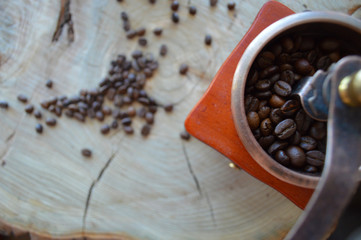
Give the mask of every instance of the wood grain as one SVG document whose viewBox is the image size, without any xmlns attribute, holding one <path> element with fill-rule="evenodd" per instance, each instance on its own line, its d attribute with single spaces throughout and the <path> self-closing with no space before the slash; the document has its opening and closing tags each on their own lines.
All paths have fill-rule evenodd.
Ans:
<svg viewBox="0 0 361 240">
<path fill-rule="evenodd" d="M 92 239 L 280 239 L 293 225 L 301 211 L 279 193 L 245 173 L 228 167 L 228 160 L 216 151 L 193 138 L 188 142 L 181 141 L 179 137 L 185 117 L 202 95 L 220 66 L 247 30 L 264 1 L 238 1 L 235 12 L 228 12 L 225 1 L 220 1 L 217 7 L 210 8 L 207 1 L 180 1 L 180 24 L 176 25 L 170 19 L 169 1 L 158 1 L 154 6 L 145 1 L 126 1 L 120 4 L 115 1 L 71 1 L 70 8 L 74 25 L 74 42 L 68 42 L 66 27 L 57 41 L 52 42 L 61 6 L 61 1 L 0 1 L 0 99 L 9 101 L 9 110 L 0 109 L 0 175 L 0 229 L 7 234 L 13 233 L 31 232 L 33 239 L 66 239 L 87 237 Z M 160 44 L 167 43 L 170 53 L 164 58 L 159 57 L 160 69 L 145 87 L 161 103 L 175 103 L 174 113 L 168 114 L 159 108 L 151 135 L 145 140 L 139 133 L 142 121 L 134 121 L 136 135 L 128 137 L 121 130 L 104 137 L 99 133 L 100 123 L 93 120 L 83 124 L 62 117 L 53 129 L 45 128 L 42 135 L 37 135 L 34 129 L 37 120 L 24 112 L 24 105 L 15 99 L 19 93 L 26 94 L 36 107 L 43 100 L 53 96 L 77 94 L 80 89 L 94 87 L 107 73 L 110 61 L 119 53 L 127 53 L 140 48 L 135 40 L 127 40 L 122 29 L 119 15 L 121 11 L 128 11 L 133 28 L 146 26 L 149 45 L 144 50 L 158 56 Z M 358 1 L 305 1 L 298 3 L 291 1 L 281 1 L 297 12 L 305 10 L 334 10 L 347 13 Z M 178 75 L 178 68 L 181 63 L 189 63 L 190 69 L 186 77 Z M 85 147 L 93 149 L 93 158 L 86 160 L 79 153 Z M 198 12 L 194 17 L 189 16 L 187 10 L 188 3 L 197 6 Z M 211 34 L 213 38 L 212 46 L 206 47 L 203 42 L 205 34 Z M 161 27 L 165 30 L 160 38 L 150 33 L 155 27 Z M 44 86 L 47 79 L 54 80 L 54 86 L 51 90 Z M 52 114 L 44 112 L 45 117 Z"/>
</svg>

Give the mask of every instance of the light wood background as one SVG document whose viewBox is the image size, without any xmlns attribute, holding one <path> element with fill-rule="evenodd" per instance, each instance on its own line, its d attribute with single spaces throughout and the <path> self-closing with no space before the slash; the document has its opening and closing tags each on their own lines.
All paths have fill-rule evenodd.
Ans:
<svg viewBox="0 0 361 240">
<path fill-rule="evenodd" d="M 0 109 L 0 203 L 0 232 L 17 234 L 29 231 L 34 239 L 49 238 L 79 238 L 83 236 L 98 238 L 166 240 L 203 239 L 281 239 L 294 224 L 301 211 L 282 195 L 242 171 L 229 168 L 227 159 L 214 150 L 193 138 L 187 143 L 179 138 L 185 117 L 205 91 L 220 66 L 250 26 L 258 11 L 266 1 L 237 0 L 236 11 L 230 12 L 226 8 L 227 1 L 219 1 L 217 7 L 210 8 L 207 0 L 197 1 L 180 1 L 180 24 L 174 24 L 170 19 L 170 1 L 160 0 L 153 6 L 145 0 L 125 0 L 120 4 L 115 1 L 90 1 L 72 0 L 70 4 L 75 34 L 74 42 L 69 44 L 65 28 L 57 43 L 51 40 L 56 27 L 60 9 L 60 1 L 18 1 L 0 1 L 0 100 L 7 100 L 10 104 L 9 110 Z M 96 121 L 88 121 L 84 124 L 62 117 L 54 129 L 45 128 L 44 133 L 39 136 L 34 129 L 37 119 L 24 113 L 24 105 L 15 99 L 19 93 L 26 94 L 36 106 L 44 99 L 61 95 L 75 95 L 81 88 L 93 88 L 106 75 L 111 60 L 119 53 L 128 53 L 139 48 L 158 56 L 159 46 L 164 43 L 168 44 L 169 52 L 165 58 L 158 57 L 160 67 L 153 79 L 147 82 L 146 90 L 161 103 L 176 103 L 174 113 L 166 114 L 161 108 L 156 115 L 155 124 L 149 137 L 145 139 L 140 136 L 141 120 L 135 122 L 136 135 L 127 137 L 121 130 L 104 137 L 99 133 L 100 123 Z M 340 1 L 326 1 L 304 0 L 300 1 L 280 1 L 297 12 L 307 10 L 332 10 L 360 16 L 360 0 Z M 136 40 L 126 40 L 120 19 L 120 11 L 128 11 L 132 27 L 146 27 L 149 44 L 144 48 L 139 47 Z M 177 69 L 181 63 L 189 64 L 190 70 L 187 76 L 180 76 Z M 81 157 L 80 150 L 85 147 L 93 149 L 93 157 L 88 160 Z M 211 34 L 214 39 L 211 47 L 204 46 L 204 34 Z M 190 4 L 197 7 L 198 13 L 193 17 L 188 14 L 187 8 Z M 155 37 L 151 31 L 156 27 L 163 27 L 162 37 Z M 48 79 L 54 79 L 54 89 L 47 89 L 44 82 Z M 45 117 L 52 115 L 44 112 Z"/>
</svg>

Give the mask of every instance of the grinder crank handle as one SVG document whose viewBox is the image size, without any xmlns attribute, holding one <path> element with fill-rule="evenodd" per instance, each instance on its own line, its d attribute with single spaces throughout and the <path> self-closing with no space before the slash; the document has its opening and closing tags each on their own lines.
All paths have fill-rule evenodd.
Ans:
<svg viewBox="0 0 361 240">
<path fill-rule="evenodd" d="M 325 79 L 323 86 L 325 90 L 328 83 L 330 94 L 328 112 L 327 146 L 325 163 L 322 175 L 313 195 L 310 200 L 303 213 L 285 238 L 287 240 L 313 240 L 326 239 L 331 233 L 336 226 L 338 220 L 341 215 L 343 210 L 351 199 L 355 192 L 359 183 L 361 174 L 361 121 L 361 57 L 355 56 L 351 56 L 341 59 L 332 69 L 331 76 Z M 301 97 L 301 101 L 307 101 L 307 99 Z"/>
</svg>

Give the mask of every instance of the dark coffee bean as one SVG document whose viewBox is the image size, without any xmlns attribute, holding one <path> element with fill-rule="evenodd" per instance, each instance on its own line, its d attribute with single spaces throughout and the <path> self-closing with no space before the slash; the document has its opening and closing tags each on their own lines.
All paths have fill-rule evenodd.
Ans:
<svg viewBox="0 0 361 240">
<path fill-rule="evenodd" d="M 74 116 L 74 112 L 69 109 L 68 108 L 65 112 L 65 114 L 67 117 L 72 118 Z"/>
<path fill-rule="evenodd" d="M 158 36 L 162 35 L 163 29 L 158 27 L 153 30 L 154 35 Z"/>
<path fill-rule="evenodd" d="M 229 2 L 227 5 L 228 10 L 234 10 L 236 5 L 236 3 L 232 1 L 233 2 Z"/>
<path fill-rule="evenodd" d="M 47 80 L 45 85 L 46 85 L 47 88 L 52 88 L 53 84 L 53 81 L 49 79 L 50 80 Z"/>
<path fill-rule="evenodd" d="M 129 39 L 133 39 L 137 34 L 138 33 L 134 30 L 130 30 L 126 32 L 126 37 Z"/>
<path fill-rule="evenodd" d="M 143 37 L 140 37 L 138 40 L 138 44 L 141 46 L 146 46 L 147 44 L 147 39 Z"/>
<path fill-rule="evenodd" d="M 308 52 L 306 56 L 307 61 L 311 64 L 314 64 L 316 60 L 318 55 L 317 51 L 313 50 L 312 50 Z"/>
<path fill-rule="evenodd" d="M 306 152 L 306 159 L 307 163 L 311 165 L 316 167 L 320 167 L 324 165 L 325 157 L 325 156 L 322 152 L 315 150 L 310 151 Z"/>
<path fill-rule="evenodd" d="M 295 52 L 291 54 L 290 57 L 291 57 L 290 61 L 291 63 L 295 63 L 299 60 L 303 58 L 304 54 L 301 52 Z"/>
<path fill-rule="evenodd" d="M 286 153 L 289 157 L 291 161 L 291 164 L 293 167 L 300 168 L 304 166 L 306 162 L 306 156 L 304 152 L 300 147 L 296 146 L 291 146 L 286 149 Z"/>
<path fill-rule="evenodd" d="M 279 95 L 280 96 L 284 97 L 288 96 L 292 93 L 292 89 L 290 85 L 286 82 L 282 81 L 277 81 L 274 86 L 274 89 L 275 93 Z"/>
<path fill-rule="evenodd" d="M 151 69 L 147 68 L 145 68 L 144 71 L 145 76 L 148 78 L 152 77 L 153 75 L 153 73 Z"/>
<path fill-rule="evenodd" d="M 122 124 L 127 126 L 131 125 L 132 121 L 132 119 L 128 117 L 126 117 L 122 119 L 121 122 Z"/>
<path fill-rule="evenodd" d="M 181 64 L 179 68 L 179 72 L 181 75 L 185 75 L 188 71 L 189 68 L 187 64 L 183 63 L 184 64 Z"/>
<path fill-rule="evenodd" d="M 296 129 L 296 123 L 291 119 L 286 119 L 277 124 L 274 131 L 275 134 L 278 138 L 283 140 L 288 138 L 292 136 L 295 133 Z"/>
<path fill-rule="evenodd" d="M 101 126 L 100 131 L 103 135 L 104 133 L 104 135 L 109 133 L 110 129 L 109 125 L 107 124 L 105 124 Z"/>
<path fill-rule="evenodd" d="M 73 117 L 77 120 L 81 122 L 85 122 L 85 118 L 82 114 L 78 112 L 74 112 L 73 115 Z"/>
<path fill-rule="evenodd" d="M 103 115 L 102 111 L 98 111 L 95 113 L 95 118 L 96 116 L 97 120 L 102 121 L 104 120 L 104 113 Z"/>
<path fill-rule="evenodd" d="M 138 36 L 144 36 L 146 32 L 146 29 L 143 27 L 140 28 L 136 30 Z"/>
<path fill-rule="evenodd" d="M 185 140 L 189 140 L 191 137 L 191 135 L 185 130 L 181 132 L 180 135 L 181 139 Z"/>
<path fill-rule="evenodd" d="M 101 109 L 101 110 L 105 116 L 111 115 L 112 111 L 112 109 L 110 107 L 103 105 Z"/>
<path fill-rule="evenodd" d="M 137 114 L 139 117 L 144 118 L 147 111 L 146 110 L 144 107 L 142 107 L 138 109 Z"/>
<path fill-rule="evenodd" d="M 31 114 L 33 112 L 34 108 L 35 107 L 31 104 L 27 105 L 25 107 L 25 112 L 29 114 Z"/>
<path fill-rule="evenodd" d="M 81 150 L 81 154 L 85 157 L 90 158 L 92 155 L 92 151 L 89 149 L 85 148 Z"/>
<path fill-rule="evenodd" d="M 128 21 L 129 19 L 129 17 L 127 13 L 123 11 L 122 13 L 121 11 L 121 19 L 124 21 Z"/>
<path fill-rule="evenodd" d="M 311 50 L 315 48 L 315 42 L 314 38 L 310 37 L 302 37 L 302 41 L 299 47 L 299 50 L 302 51 L 307 51 Z"/>
<path fill-rule="evenodd" d="M 272 76 L 277 73 L 278 73 L 280 69 L 279 68 L 278 66 L 274 65 L 272 66 L 270 66 L 266 68 L 261 71 L 259 76 L 261 79 L 266 78 Z"/>
<path fill-rule="evenodd" d="M 276 141 L 270 145 L 267 151 L 270 155 L 274 155 L 277 151 L 284 149 L 288 146 L 288 142 L 284 141 Z"/>
<path fill-rule="evenodd" d="M 1 100 L 0 103 L 0 108 L 4 109 L 8 109 L 9 105 L 8 102 Z"/>
<path fill-rule="evenodd" d="M 295 132 L 291 137 L 289 141 L 292 145 L 299 145 L 299 144 L 301 140 L 301 134 L 296 130 Z"/>
<path fill-rule="evenodd" d="M 300 104 L 299 101 L 293 99 L 285 102 L 285 103 L 280 109 L 283 115 L 287 116 L 291 116 L 296 113 L 299 109 L 300 108 Z"/>
<path fill-rule="evenodd" d="M 281 53 L 277 58 L 277 63 L 280 64 L 285 64 L 290 62 L 291 58 L 289 54 L 285 53 Z"/>
<path fill-rule="evenodd" d="M 260 119 L 264 119 L 268 117 L 269 117 L 270 111 L 271 113 L 271 108 L 267 106 L 264 106 L 260 108 L 258 112 L 258 115 Z"/>
<path fill-rule="evenodd" d="M 331 58 L 330 60 L 329 56 L 325 55 L 327 56 L 324 56 L 320 57 L 317 61 L 316 66 L 318 69 L 327 70 L 328 68 L 331 64 Z"/>
<path fill-rule="evenodd" d="M 143 126 L 141 130 L 142 137 L 143 135 L 144 137 L 149 135 L 151 130 L 151 125 L 147 124 L 143 125 Z"/>
<path fill-rule="evenodd" d="M 178 13 L 174 12 L 172 14 L 172 20 L 174 23 L 178 23 L 179 21 L 179 17 Z"/>
<path fill-rule="evenodd" d="M 260 120 L 259 115 L 255 112 L 252 111 L 247 114 L 247 121 L 251 130 L 254 130 L 258 128 L 260 124 Z"/>
<path fill-rule="evenodd" d="M 304 171 L 307 173 L 315 173 L 319 170 L 315 167 L 310 165 L 306 165 L 304 168 Z"/>
<path fill-rule="evenodd" d="M 62 113 L 62 109 L 60 107 L 56 107 L 55 110 L 55 112 L 54 112 L 57 117 L 61 117 Z"/>
<path fill-rule="evenodd" d="M 270 81 L 266 79 L 267 80 L 261 80 L 256 83 L 255 88 L 260 91 L 266 91 L 270 89 L 271 87 L 271 83 Z"/>
<path fill-rule="evenodd" d="M 149 0 L 149 3 L 154 4 L 156 3 L 156 0 Z"/>
<path fill-rule="evenodd" d="M 292 51 L 294 48 L 294 43 L 292 39 L 288 37 L 285 37 L 281 39 L 281 44 L 284 52 L 288 53 Z"/>
<path fill-rule="evenodd" d="M 212 39 L 211 35 L 207 34 L 205 37 L 204 41 L 206 45 L 211 45 L 212 43 Z"/>
<path fill-rule="evenodd" d="M 252 132 L 254 136 L 256 139 L 257 140 L 259 140 L 262 136 L 262 135 L 259 128 L 253 131 Z M 270 136 L 272 136 L 271 134 Z"/>
<path fill-rule="evenodd" d="M 118 128 L 118 124 L 117 120 L 113 120 L 111 124 L 111 128 L 116 129 Z"/>
<path fill-rule="evenodd" d="M 210 6 L 213 7 L 217 5 L 218 1 L 219 0 L 209 0 Z"/>
<path fill-rule="evenodd" d="M 126 96 L 124 96 L 122 100 L 124 104 L 129 104 L 133 101 L 132 100 L 130 97 Z"/>
<path fill-rule="evenodd" d="M 271 134 L 273 132 L 273 128 L 272 123 L 270 119 L 271 118 L 267 118 L 265 119 L 261 122 L 260 127 L 261 133 L 264 135 L 262 136 L 267 136 Z"/>
<path fill-rule="evenodd" d="M 131 54 L 134 59 L 137 59 L 143 56 L 143 52 L 139 50 L 136 50 L 131 53 L 133 54 Z"/>
<path fill-rule="evenodd" d="M 245 106 L 246 112 L 254 111 L 258 111 L 257 110 L 259 106 L 259 100 L 251 95 L 247 95 L 246 99 L 245 100 Z"/>
<path fill-rule="evenodd" d="M 336 51 L 337 52 L 333 52 L 328 55 L 331 62 L 336 62 L 341 58 L 340 53 Z"/>
<path fill-rule="evenodd" d="M 190 6 L 189 9 L 189 14 L 192 15 L 196 15 L 197 11 L 197 8 L 194 6 Z"/>
<path fill-rule="evenodd" d="M 255 93 L 255 97 L 256 97 L 260 99 L 267 99 L 271 98 L 272 94 L 272 92 L 270 91 L 265 91 L 263 92 L 259 92 Z"/>
<path fill-rule="evenodd" d="M 139 97 L 137 100 L 138 102 L 144 105 L 149 105 L 150 103 L 148 98 L 143 97 Z"/>
<path fill-rule="evenodd" d="M 294 67 L 295 65 L 295 68 L 296 72 L 302 75 L 307 75 L 311 72 L 312 68 L 312 64 L 311 66 L 310 63 L 305 59 L 300 59 L 296 61 Z"/>
<path fill-rule="evenodd" d="M 17 97 L 18 100 L 23 103 L 27 103 L 28 99 L 27 96 L 23 95 L 24 94 L 19 94 Z"/>
<path fill-rule="evenodd" d="M 281 97 L 275 94 L 273 94 L 269 100 L 269 103 L 271 107 L 275 108 L 279 108 L 283 106 L 284 105 L 286 101 Z"/>
<path fill-rule="evenodd" d="M 275 139 L 276 138 L 272 135 L 267 135 L 269 136 L 264 136 L 260 137 L 258 141 L 260 145 L 263 149 L 267 149 L 270 145 L 274 143 Z"/>
<path fill-rule="evenodd" d="M 276 108 L 272 110 L 270 114 L 270 118 L 273 123 L 276 124 L 277 124 L 283 120 L 282 113 L 280 109 L 278 108 Z"/>
<path fill-rule="evenodd" d="M 294 75 L 293 71 L 289 70 L 286 70 L 282 72 L 280 78 L 281 76 L 281 80 L 291 85 L 293 85 L 295 81 L 295 73 Z"/>
<path fill-rule="evenodd" d="M 172 11 L 177 11 L 179 8 L 179 2 L 177 0 L 173 0 L 172 4 L 171 2 L 171 7 L 170 7 Z"/>
<path fill-rule="evenodd" d="M 301 133 L 305 133 L 309 128 L 312 122 L 312 119 L 302 110 L 301 110 L 296 114 L 295 119 L 295 121 L 297 126 L 297 130 Z"/>
<path fill-rule="evenodd" d="M 43 132 L 43 126 L 39 123 L 37 123 L 35 127 L 36 132 L 40 134 Z"/>
<path fill-rule="evenodd" d="M 288 70 L 293 71 L 294 67 L 290 64 L 286 63 L 284 65 L 283 63 L 280 67 L 280 71 L 283 72 Z"/>
<path fill-rule="evenodd" d="M 275 56 L 272 52 L 268 51 L 263 51 L 265 52 L 261 52 L 259 56 L 257 58 L 257 62 L 260 68 L 261 67 L 263 69 L 272 65 L 274 65 L 273 64 L 275 60 Z"/>
<path fill-rule="evenodd" d="M 259 110 L 263 107 L 268 106 L 268 101 L 266 100 L 261 100 L 260 102 L 259 100 L 258 109 Z"/>
<path fill-rule="evenodd" d="M 317 146 L 317 141 L 313 138 L 309 136 L 302 136 L 299 145 L 301 148 L 307 151 L 314 150 Z"/>
<path fill-rule="evenodd" d="M 340 44 L 340 42 L 335 39 L 327 38 L 322 41 L 321 40 L 320 46 L 321 50 L 328 53 L 331 52 L 332 52 L 339 48 Z"/>
<path fill-rule="evenodd" d="M 148 107 L 148 111 L 154 114 L 155 113 L 157 112 L 157 106 L 153 105 L 152 105 Z"/>
<path fill-rule="evenodd" d="M 290 158 L 287 156 L 286 152 L 282 150 L 278 150 L 275 154 L 275 157 L 276 161 L 285 166 L 289 166 L 290 162 Z"/>
<path fill-rule="evenodd" d="M 133 130 L 132 126 L 123 126 L 123 128 L 126 134 L 129 135 L 130 135 L 134 133 L 134 128 Z"/>
<path fill-rule="evenodd" d="M 327 132 L 326 125 L 324 123 L 320 122 L 317 122 L 313 123 L 309 131 L 310 136 L 317 140 L 321 140 L 322 139 L 326 136 Z"/>
<path fill-rule="evenodd" d="M 39 110 L 35 110 L 34 113 L 35 118 L 40 119 L 42 118 L 42 115 L 40 111 Z"/>
<path fill-rule="evenodd" d="M 258 75 L 259 75 L 257 71 L 254 71 L 248 75 L 252 77 L 248 77 L 248 82 L 247 80 L 246 86 L 252 86 L 256 84 L 258 80 Z"/>
<path fill-rule="evenodd" d="M 51 126 L 55 126 L 56 124 L 56 119 L 54 118 L 47 118 L 46 121 L 46 125 Z"/>
<path fill-rule="evenodd" d="M 130 106 L 129 108 L 128 106 L 127 113 L 129 117 L 134 117 L 136 115 L 136 111 L 134 107 L 133 106 Z"/>
<path fill-rule="evenodd" d="M 148 124 L 153 124 L 154 122 L 154 117 L 153 113 L 149 112 L 148 111 L 145 115 L 145 119 Z"/>
<path fill-rule="evenodd" d="M 167 112 L 172 112 L 174 107 L 173 106 L 172 104 L 168 104 L 164 106 L 164 110 Z"/>
</svg>

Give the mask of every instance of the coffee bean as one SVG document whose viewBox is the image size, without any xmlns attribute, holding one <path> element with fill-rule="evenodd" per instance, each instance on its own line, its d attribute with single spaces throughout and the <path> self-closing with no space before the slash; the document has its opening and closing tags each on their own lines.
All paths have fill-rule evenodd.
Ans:
<svg viewBox="0 0 361 240">
<path fill-rule="evenodd" d="M 257 130 L 252 131 L 253 134 L 257 141 L 258 140 L 262 137 L 262 135 L 259 128 L 255 129 Z M 272 136 L 271 134 L 270 136 Z"/>
<path fill-rule="evenodd" d="M 185 130 L 181 132 L 180 135 L 181 139 L 185 140 L 189 140 L 191 137 L 191 135 Z"/>
<path fill-rule="evenodd" d="M 36 132 L 40 134 L 43 132 L 43 126 L 39 123 L 37 123 L 35 127 Z"/>
<path fill-rule="evenodd" d="M 290 64 L 287 63 L 283 64 L 280 66 L 280 71 L 283 72 L 289 70 L 289 71 L 293 71 L 294 67 Z"/>
<path fill-rule="evenodd" d="M 299 109 L 300 108 L 300 104 L 299 101 L 293 99 L 285 102 L 285 103 L 280 109 L 283 115 L 287 116 L 291 116 L 296 113 Z"/>
<path fill-rule="evenodd" d="M 8 102 L 1 100 L 0 101 L 0 108 L 4 109 L 8 109 L 9 106 Z"/>
<path fill-rule="evenodd" d="M 319 53 L 315 50 L 312 50 L 308 52 L 306 56 L 307 61 L 311 64 L 314 64 L 317 58 L 318 54 Z"/>
<path fill-rule="evenodd" d="M 257 71 L 254 71 L 250 73 L 249 76 L 251 76 L 246 83 L 246 86 L 252 86 L 257 83 L 258 79 L 258 75 L 259 75 Z"/>
<path fill-rule="evenodd" d="M 104 133 L 104 135 L 109 133 L 110 129 L 109 125 L 107 124 L 105 124 L 101 126 L 100 131 L 103 135 Z"/>
<path fill-rule="evenodd" d="M 304 171 L 307 173 L 315 173 L 319 170 L 315 167 L 310 165 L 306 165 L 304 168 Z"/>
<path fill-rule="evenodd" d="M 172 20 L 174 23 L 178 23 L 179 21 L 179 17 L 178 13 L 174 12 L 172 14 Z"/>
<path fill-rule="evenodd" d="M 51 126 L 55 126 L 56 124 L 56 119 L 54 118 L 47 118 L 46 121 L 46 125 Z"/>
<path fill-rule="evenodd" d="M 34 113 L 35 118 L 40 119 L 42 118 L 42 114 L 39 110 L 35 110 Z"/>
<path fill-rule="evenodd" d="M 285 141 L 276 141 L 270 145 L 267 151 L 270 155 L 274 155 L 277 151 L 284 149 L 288 146 L 288 143 Z"/>
<path fill-rule="evenodd" d="M 267 107 L 268 105 L 268 101 L 266 100 L 263 100 L 259 101 L 259 102 L 257 110 L 258 109 L 259 110 L 263 107 Z"/>
<path fill-rule="evenodd" d="M 289 140 L 290 144 L 295 145 L 299 145 L 301 141 L 301 134 L 296 130 L 294 134 L 291 136 Z"/>
<path fill-rule="evenodd" d="M 318 167 L 322 167 L 324 164 L 325 159 L 325 155 L 321 152 L 316 150 L 314 150 L 306 152 L 306 157 L 307 163 L 313 166 Z"/>
<path fill-rule="evenodd" d="M 138 33 L 134 30 L 130 30 L 126 32 L 126 37 L 129 39 L 133 39 L 137 34 Z"/>
<path fill-rule="evenodd" d="M 260 145 L 263 149 L 267 149 L 270 145 L 274 143 L 275 139 L 276 138 L 272 135 L 267 135 L 269 136 L 264 136 L 260 137 L 258 141 Z"/>
<path fill-rule="evenodd" d="M 272 66 L 270 66 L 264 69 L 260 72 L 260 78 L 266 78 L 272 76 L 277 73 L 278 73 L 280 69 L 279 68 L 278 66 L 274 65 Z"/>
<path fill-rule="evenodd" d="M 257 58 L 257 62 L 260 68 L 261 67 L 263 69 L 272 65 L 274 65 L 273 64 L 275 60 L 275 56 L 272 52 L 268 51 L 263 51 L 265 52 L 261 52 L 259 56 Z"/>
<path fill-rule="evenodd" d="M 289 70 L 286 70 L 282 72 L 280 78 L 281 76 L 281 80 L 291 85 L 293 85 L 295 81 L 295 73 L 294 75 L 293 71 Z"/>
<path fill-rule="evenodd" d="M 146 46 L 147 44 L 147 39 L 143 37 L 140 37 L 138 40 L 138 44 L 141 46 Z"/>
<path fill-rule="evenodd" d="M 206 45 L 211 45 L 212 43 L 212 39 L 211 35 L 207 34 L 205 37 L 204 41 Z"/>
<path fill-rule="evenodd" d="M 295 68 L 296 72 L 303 75 L 307 75 L 311 72 L 312 68 L 312 64 L 311 66 L 310 63 L 305 59 L 300 59 L 295 62 Z"/>
<path fill-rule="evenodd" d="M 279 150 L 275 153 L 275 157 L 276 161 L 285 166 L 289 166 L 290 164 L 290 159 L 287 155 L 285 151 L 281 150 Z"/>
<path fill-rule="evenodd" d="M 292 51 L 294 48 L 294 43 L 292 39 L 288 37 L 285 37 L 281 39 L 281 44 L 284 52 L 288 53 Z"/>
<path fill-rule="evenodd" d="M 287 82 L 283 81 L 277 81 L 274 86 L 274 89 L 275 93 L 279 95 L 280 96 L 284 97 L 288 96 L 292 93 L 292 89 L 290 85 Z"/>
<path fill-rule="evenodd" d="M 317 141 L 313 138 L 309 136 L 302 136 L 300 141 L 299 146 L 306 151 L 314 150 L 317 146 Z"/>
<path fill-rule="evenodd" d="M 261 80 L 256 83 L 255 88 L 260 91 L 265 91 L 269 90 L 271 86 L 271 82 L 270 81 L 266 79 L 267 80 Z"/>
<path fill-rule="evenodd" d="M 77 120 L 81 122 L 85 122 L 85 118 L 82 114 L 78 112 L 74 112 L 73 115 L 73 117 Z"/>
<path fill-rule="evenodd" d="M 181 75 L 185 75 L 188 71 L 189 68 L 187 64 L 183 63 L 184 64 L 181 64 L 179 68 L 179 72 Z"/>
<path fill-rule="evenodd" d="M 258 111 L 257 110 L 259 106 L 259 100 L 251 95 L 247 95 L 246 99 L 245 100 L 245 106 L 246 112 L 254 111 Z"/>
<path fill-rule="evenodd" d="M 255 93 L 255 97 L 259 98 L 260 99 L 268 99 L 272 96 L 272 92 L 270 91 L 265 91 L 263 92 L 259 92 Z"/>
<path fill-rule="evenodd" d="M 149 0 L 149 3 L 154 4 L 156 3 L 156 0 Z"/>
<path fill-rule="evenodd" d="M 136 30 L 138 36 L 144 36 L 146 32 L 146 29 L 143 27 L 140 28 Z"/>
<path fill-rule="evenodd" d="M 110 126 L 112 127 L 110 128 L 117 129 L 118 128 L 118 124 L 117 120 L 113 120 Z"/>
<path fill-rule="evenodd" d="M 90 158 L 92 155 L 92 151 L 89 149 L 85 148 L 81 150 L 81 154 L 85 157 Z"/>
<path fill-rule="evenodd" d="M 269 103 L 271 107 L 275 108 L 279 108 L 283 106 L 284 105 L 286 101 L 281 97 L 275 94 L 273 94 L 269 100 Z"/>
<path fill-rule="evenodd" d="M 173 2 L 171 4 L 171 10 L 173 11 L 177 11 L 179 8 L 179 2 L 177 0 L 173 0 Z"/>
<path fill-rule="evenodd" d="M 317 122 L 313 123 L 309 131 L 310 136 L 317 140 L 321 140 L 322 139 L 326 136 L 327 132 L 327 130 L 325 124 L 321 122 Z"/>
<path fill-rule="evenodd" d="M 102 111 L 98 111 L 95 113 L 95 117 L 100 121 L 103 121 L 104 119 L 104 113 L 103 115 Z"/>
<path fill-rule="evenodd" d="M 334 51 L 339 48 L 340 44 L 338 40 L 330 38 L 327 38 L 322 41 L 321 40 L 320 46 L 321 50 L 328 53 Z"/>
<path fill-rule="evenodd" d="M 26 95 L 22 94 L 19 94 L 17 97 L 18 100 L 23 103 L 27 103 L 28 99 Z"/>
<path fill-rule="evenodd" d="M 210 6 L 213 7 L 217 5 L 218 1 L 219 0 L 209 0 Z"/>
<path fill-rule="evenodd" d="M 154 122 L 154 117 L 153 113 L 149 112 L 148 111 L 145 115 L 145 119 L 148 124 L 153 124 Z"/>
<path fill-rule="evenodd" d="M 312 119 L 302 110 L 301 110 L 296 114 L 295 119 L 295 121 L 297 126 L 297 130 L 301 132 L 299 133 L 305 133 L 309 128 L 312 122 Z"/>
<path fill-rule="evenodd" d="M 265 119 L 261 122 L 260 127 L 261 133 L 264 135 L 262 136 L 267 136 L 271 134 L 273 132 L 273 128 L 272 123 L 270 119 L 271 118 L 267 118 Z"/>
<path fill-rule="evenodd" d="M 129 19 L 129 17 L 127 13 L 123 11 L 122 13 L 121 11 L 121 19 L 124 21 L 128 21 Z"/>
<path fill-rule="evenodd" d="M 278 108 L 276 108 L 272 110 L 270 114 L 270 118 L 273 123 L 276 124 L 277 124 L 283 120 L 282 113 L 280 109 Z"/>
<path fill-rule="evenodd" d="M 27 105 L 25 107 L 25 112 L 29 114 L 31 114 L 33 112 L 34 108 L 35 107 L 31 104 Z"/>
<path fill-rule="evenodd" d="M 164 110 L 167 112 L 172 112 L 174 107 L 173 104 L 168 104 L 164 106 Z"/>
<path fill-rule="evenodd" d="M 69 109 L 68 108 L 65 112 L 65 115 L 70 118 L 72 118 L 74 115 L 73 111 L 72 111 Z"/>
<path fill-rule="evenodd" d="M 158 27 L 153 30 L 154 35 L 158 36 L 162 35 L 163 29 Z"/>
<path fill-rule="evenodd" d="M 50 80 L 47 80 L 45 85 L 46 85 L 47 88 L 52 88 L 53 84 L 53 81 L 49 79 Z"/>
<path fill-rule="evenodd" d="M 254 130 L 258 128 L 260 124 L 260 120 L 259 115 L 255 112 L 252 111 L 247 114 L 247 121 L 251 130 Z"/>
<path fill-rule="evenodd" d="M 143 135 L 144 137 L 149 135 L 151 130 L 151 125 L 147 124 L 143 125 L 143 126 L 141 130 L 142 137 Z"/>
<path fill-rule="evenodd" d="M 330 60 L 329 56 L 325 55 L 327 56 L 324 56 L 320 57 L 317 61 L 316 66 L 318 69 L 327 70 L 328 68 L 331 64 L 331 58 Z"/>
<path fill-rule="evenodd" d="M 286 154 L 289 156 L 291 164 L 293 167 L 300 168 L 304 166 L 306 162 L 306 156 L 304 152 L 300 147 L 296 146 L 291 146 L 286 149 Z"/>
<path fill-rule="evenodd" d="M 264 119 L 268 117 L 269 117 L 270 111 L 271 113 L 271 108 L 267 106 L 264 106 L 260 108 L 258 112 L 258 115 L 260 119 Z"/>
<path fill-rule="evenodd" d="M 229 2 L 227 5 L 228 10 L 234 10 L 236 5 L 236 3 L 232 1 L 233 2 Z"/>
<path fill-rule="evenodd" d="M 337 51 L 335 52 L 333 52 L 328 55 L 329 58 L 331 62 L 337 62 L 341 57 L 339 52 Z"/>
<path fill-rule="evenodd" d="M 189 9 L 189 14 L 192 15 L 196 15 L 197 11 L 197 8 L 194 6 L 190 6 Z"/>
<path fill-rule="evenodd" d="M 275 134 L 278 138 L 283 140 L 288 138 L 292 136 L 295 133 L 296 129 L 296 123 L 291 119 L 286 119 L 277 124 L 274 131 Z"/>
<path fill-rule="evenodd" d="M 284 52 L 282 53 L 278 56 L 276 62 L 277 60 L 277 63 L 281 65 L 281 64 L 285 64 L 290 62 L 291 58 L 289 54 L 288 53 L 284 53 Z"/>
<path fill-rule="evenodd" d="M 126 134 L 129 135 L 130 135 L 134 133 L 134 128 L 133 130 L 132 126 L 123 126 L 123 128 Z"/>
</svg>

